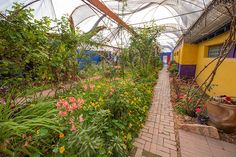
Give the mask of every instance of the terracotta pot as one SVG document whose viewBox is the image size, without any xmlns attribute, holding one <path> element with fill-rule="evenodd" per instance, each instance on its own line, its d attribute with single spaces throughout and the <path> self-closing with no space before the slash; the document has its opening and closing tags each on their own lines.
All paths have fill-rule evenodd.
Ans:
<svg viewBox="0 0 236 157">
<path fill-rule="evenodd" d="M 227 132 L 232 132 L 236 131 L 236 105 L 232 105 L 223 103 L 221 103 L 214 101 L 208 101 L 207 103 L 206 101 L 208 115 L 210 119 L 211 122 L 219 129 L 221 129 Z"/>
</svg>

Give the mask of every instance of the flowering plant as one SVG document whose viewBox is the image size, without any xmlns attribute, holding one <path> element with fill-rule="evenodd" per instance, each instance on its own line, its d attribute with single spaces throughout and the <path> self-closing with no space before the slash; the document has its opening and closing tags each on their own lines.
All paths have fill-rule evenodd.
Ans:
<svg viewBox="0 0 236 157">
<path fill-rule="evenodd" d="M 225 102 L 229 104 L 233 103 L 232 102 L 231 97 L 229 96 L 225 96 L 224 99 Z"/>
<path fill-rule="evenodd" d="M 206 124 L 209 118 L 207 114 L 207 112 L 205 108 L 206 107 L 197 107 L 195 110 L 195 112 L 197 116 L 198 122 L 201 124 Z"/>
</svg>

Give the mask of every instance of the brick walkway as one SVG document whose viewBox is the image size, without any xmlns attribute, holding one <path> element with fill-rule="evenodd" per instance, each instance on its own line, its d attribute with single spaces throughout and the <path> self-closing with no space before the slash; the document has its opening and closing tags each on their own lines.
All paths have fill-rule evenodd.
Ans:
<svg viewBox="0 0 236 157">
<path fill-rule="evenodd" d="M 232 144 L 222 141 L 211 138 L 196 134 L 188 132 L 181 130 L 179 130 L 179 134 L 181 153 L 181 157 L 236 157 L 236 145 Z"/>
<path fill-rule="evenodd" d="M 149 114 L 144 127 L 139 134 L 139 137 L 135 140 L 134 144 L 137 148 L 135 155 L 135 157 L 177 157 L 176 137 L 175 136 L 173 116 L 172 110 L 172 106 L 170 100 L 170 90 L 169 77 L 166 66 L 160 72 L 158 82 L 154 90 L 154 96 L 152 106 L 150 107 Z"/>
</svg>

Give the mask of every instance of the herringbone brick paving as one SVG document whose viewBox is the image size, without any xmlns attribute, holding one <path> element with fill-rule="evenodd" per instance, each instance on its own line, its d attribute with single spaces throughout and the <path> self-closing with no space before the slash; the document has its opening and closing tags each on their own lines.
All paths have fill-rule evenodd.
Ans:
<svg viewBox="0 0 236 157">
<path fill-rule="evenodd" d="M 138 138 L 135 140 L 134 144 L 137 148 L 135 155 L 135 157 L 143 157 L 143 151 L 149 152 L 153 155 L 157 156 L 168 157 L 177 157 L 176 136 L 175 138 L 174 125 L 172 107 L 170 100 L 170 90 L 169 75 L 165 66 L 160 72 L 158 81 L 154 89 L 154 95 L 152 104 L 149 111 L 149 114 L 144 127 L 141 131 Z"/>
</svg>

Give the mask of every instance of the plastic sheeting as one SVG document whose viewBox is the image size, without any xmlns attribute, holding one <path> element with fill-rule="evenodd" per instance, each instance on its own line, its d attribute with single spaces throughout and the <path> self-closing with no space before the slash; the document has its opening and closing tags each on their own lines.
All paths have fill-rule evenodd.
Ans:
<svg viewBox="0 0 236 157">
<path fill-rule="evenodd" d="M 128 0 L 124 6 L 122 2 L 115 0 L 108 0 L 106 1 L 102 1 L 106 6 L 120 17 L 124 21 L 135 29 L 139 28 L 152 23 L 159 25 L 165 26 L 165 31 L 158 37 L 159 41 L 163 48 L 163 51 L 169 52 L 173 50 L 178 40 L 193 24 L 200 16 L 209 4 L 210 4 L 211 0 Z M 75 26 L 85 32 L 89 31 L 97 26 L 105 26 L 106 28 L 97 34 L 94 40 L 98 39 L 103 41 L 106 44 L 117 47 L 125 47 L 129 45 L 129 40 L 130 34 L 124 28 L 120 28 L 115 22 L 95 8 L 79 0 L 69 0 L 65 1 L 57 0 L 40 0 L 29 6 L 35 9 L 34 13 L 36 18 L 40 18 L 44 16 L 48 16 L 53 19 L 57 17 L 58 18 L 64 14 L 69 14 L 72 18 Z M 12 4 L 15 2 L 27 4 L 35 0 L 0 0 L 0 11 L 4 11 L 7 9 L 11 9 Z"/>
</svg>

